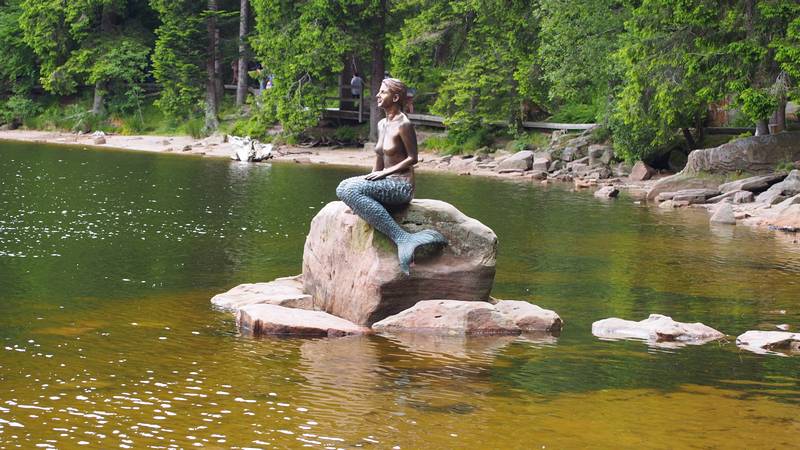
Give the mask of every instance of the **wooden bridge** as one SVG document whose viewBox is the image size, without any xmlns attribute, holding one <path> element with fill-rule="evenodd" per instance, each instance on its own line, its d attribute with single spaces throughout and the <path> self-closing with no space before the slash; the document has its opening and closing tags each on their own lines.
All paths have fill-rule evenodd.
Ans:
<svg viewBox="0 0 800 450">
<path fill-rule="evenodd" d="M 353 122 L 365 122 L 369 120 L 369 111 L 354 111 L 342 110 L 338 108 L 326 108 L 323 112 L 323 118 L 333 120 Z M 584 130 L 592 128 L 596 124 L 574 124 L 562 123 L 540 122 L 522 122 L 522 126 L 526 129 L 546 131 L 559 130 Z M 420 126 L 424 126 L 438 128 L 445 128 L 443 117 L 433 115 L 409 113 L 411 114 L 406 114 L 413 124 Z M 502 126 L 507 125 L 502 122 L 496 122 L 495 125 Z"/>
</svg>

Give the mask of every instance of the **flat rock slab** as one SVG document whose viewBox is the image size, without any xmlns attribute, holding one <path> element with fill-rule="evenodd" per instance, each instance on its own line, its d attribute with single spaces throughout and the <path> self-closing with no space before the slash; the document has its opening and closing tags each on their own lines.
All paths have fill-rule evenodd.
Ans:
<svg viewBox="0 0 800 450">
<path fill-rule="evenodd" d="M 786 173 L 779 172 L 779 173 L 751 177 L 726 183 L 719 186 L 720 192 L 725 193 L 742 190 L 747 191 L 759 192 L 765 190 L 772 185 L 782 180 L 786 177 Z"/>
<path fill-rule="evenodd" d="M 448 241 L 448 245 L 439 251 L 428 254 L 418 251 L 409 276 L 400 271 L 395 244 L 356 215 L 342 202 L 330 202 L 314 217 L 305 245 L 303 260 L 304 292 L 312 296 L 317 308 L 361 325 L 369 325 L 411 307 L 421 300 L 452 298 L 469 301 L 487 301 L 495 275 L 497 237 L 493 231 L 478 221 L 468 217 L 448 203 L 434 200 L 414 200 L 408 207 L 392 214 L 399 224 L 410 233 L 432 228 L 443 234 Z"/>
<path fill-rule="evenodd" d="M 543 331 L 556 332 L 561 330 L 563 326 L 563 322 L 559 315 L 551 310 L 544 309 L 538 306 L 525 301 L 511 300 L 500 300 L 494 306 L 497 311 L 513 320 L 515 324 L 524 332 L 532 332 Z"/>
<path fill-rule="evenodd" d="M 715 189 L 688 189 L 675 192 L 672 198 L 672 200 L 677 202 L 686 201 L 690 204 L 702 203 L 706 203 L 707 199 L 717 196 L 720 192 Z"/>
<path fill-rule="evenodd" d="M 331 337 L 371 333 L 369 329 L 355 324 L 346 320 L 321 311 L 311 311 L 268 304 L 255 304 L 242 307 L 237 314 L 237 324 L 242 332 L 257 336 L 264 335 L 277 335 L 308 336 L 312 337 L 325 336 Z"/>
<path fill-rule="evenodd" d="M 750 351 L 761 354 L 767 354 L 771 353 L 784 354 L 800 355 L 800 333 L 794 333 L 782 331 L 762 331 L 750 330 L 737 337 L 736 342 L 737 346 Z"/>
<path fill-rule="evenodd" d="M 534 158 L 534 152 L 529 150 L 523 150 L 512 155 L 500 162 L 497 167 L 498 171 L 509 170 L 530 170 L 532 166 Z"/>
<path fill-rule="evenodd" d="M 499 311 L 491 304 L 487 302 L 448 300 L 429 300 L 420 302 L 408 309 L 373 324 L 373 330 L 383 332 L 407 332 L 460 335 L 461 334 L 476 335 L 515 335 L 523 332 L 512 319 Z"/>
<path fill-rule="evenodd" d="M 210 301 L 217 307 L 228 310 L 237 311 L 245 306 L 256 304 L 273 304 L 292 308 L 313 309 L 312 297 L 304 293 L 302 276 L 279 278 L 271 282 L 251 283 L 239 285 L 224 293 L 214 296 Z"/>
<path fill-rule="evenodd" d="M 651 314 L 647 319 L 637 322 L 615 318 L 603 319 L 592 324 L 592 334 L 600 338 L 619 339 L 626 339 L 630 338 L 658 342 L 678 342 L 688 344 L 701 344 L 722 338 L 724 334 L 701 323 L 683 323 L 674 321 L 671 317 L 658 314 Z"/>
</svg>

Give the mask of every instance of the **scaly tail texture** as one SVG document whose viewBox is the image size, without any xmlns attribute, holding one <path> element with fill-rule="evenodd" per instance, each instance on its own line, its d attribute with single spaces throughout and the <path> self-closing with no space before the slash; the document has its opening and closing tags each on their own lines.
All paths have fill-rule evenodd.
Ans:
<svg viewBox="0 0 800 450">
<path fill-rule="evenodd" d="M 412 185 L 404 179 L 396 178 L 386 178 L 374 181 L 366 180 L 362 177 L 354 177 L 342 181 L 337 188 L 337 196 L 359 216 L 388 237 L 397 245 L 400 267 L 404 274 L 409 275 L 415 249 L 420 246 L 429 244 L 446 245 L 447 241 L 441 234 L 433 230 L 426 230 L 416 233 L 409 233 L 400 227 L 387 211 L 384 205 L 396 206 L 405 204 L 411 201 L 414 189 Z"/>
</svg>

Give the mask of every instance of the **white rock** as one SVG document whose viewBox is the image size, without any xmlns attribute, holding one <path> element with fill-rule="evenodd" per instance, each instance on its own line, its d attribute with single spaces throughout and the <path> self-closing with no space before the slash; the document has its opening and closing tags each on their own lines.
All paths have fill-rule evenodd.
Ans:
<svg viewBox="0 0 800 450">
<path fill-rule="evenodd" d="M 764 331 L 750 330 L 737 337 L 736 342 L 737 346 L 750 351 L 761 354 L 775 353 L 782 354 L 800 354 L 800 333 L 794 333 L 782 331 Z"/>
<path fill-rule="evenodd" d="M 304 292 L 302 277 L 298 275 L 294 277 L 279 278 L 271 282 L 253 283 L 239 285 L 224 293 L 214 296 L 211 300 L 212 304 L 223 309 L 236 311 L 246 306 L 256 304 L 273 304 L 291 308 L 314 309 L 312 297 Z"/>
<path fill-rule="evenodd" d="M 658 314 L 651 314 L 647 319 L 637 322 L 615 318 L 603 319 L 592 324 L 592 334 L 600 338 L 621 339 L 631 338 L 647 340 L 655 342 L 672 341 L 688 344 L 701 344 L 722 338 L 724 334 L 701 323 L 683 323 L 674 321 L 671 317 Z"/>
</svg>

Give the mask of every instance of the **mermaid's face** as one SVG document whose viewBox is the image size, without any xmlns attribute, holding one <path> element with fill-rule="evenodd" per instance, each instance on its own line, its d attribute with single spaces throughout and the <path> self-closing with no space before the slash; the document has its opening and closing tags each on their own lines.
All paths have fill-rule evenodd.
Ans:
<svg viewBox="0 0 800 450">
<path fill-rule="evenodd" d="M 385 83 L 381 83 L 380 89 L 376 95 L 377 105 L 384 108 L 392 104 L 397 102 L 398 98 L 397 94 L 392 94 L 388 87 L 387 87 Z"/>
</svg>

